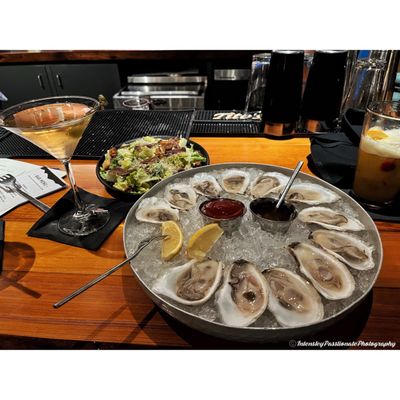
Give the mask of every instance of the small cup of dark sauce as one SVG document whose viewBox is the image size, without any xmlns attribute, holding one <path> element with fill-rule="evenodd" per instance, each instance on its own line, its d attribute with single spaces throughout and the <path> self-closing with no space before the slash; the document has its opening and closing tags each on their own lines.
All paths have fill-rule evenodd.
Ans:
<svg viewBox="0 0 400 400">
<path fill-rule="evenodd" d="M 262 229 L 271 233 L 286 233 L 294 219 L 297 217 L 297 210 L 292 204 L 285 202 L 282 203 L 278 209 L 275 208 L 278 201 L 277 199 L 267 198 L 259 198 L 254 200 L 250 203 L 249 207 L 254 219 L 259 222 Z"/>
<path fill-rule="evenodd" d="M 225 233 L 230 234 L 240 226 L 242 218 L 246 211 L 245 205 L 241 202 L 237 200 L 225 198 L 214 198 L 216 199 L 211 199 L 204 202 L 200 205 L 199 209 L 206 223 L 218 223 Z"/>
</svg>

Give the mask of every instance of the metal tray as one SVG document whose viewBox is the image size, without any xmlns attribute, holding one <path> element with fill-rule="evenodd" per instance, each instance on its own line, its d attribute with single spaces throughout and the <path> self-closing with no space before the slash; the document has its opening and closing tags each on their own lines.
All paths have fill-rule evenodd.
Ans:
<svg viewBox="0 0 400 400">
<path fill-rule="evenodd" d="M 363 223 L 375 248 L 374 256 L 375 266 L 368 287 L 355 300 L 340 311 L 316 323 L 294 328 L 280 327 L 261 327 L 251 326 L 242 328 L 232 327 L 197 316 L 161 297 L 149 288 L 136 269 L 133 261 L 131 265 L 132 271 L 148 296 L 162 309 L 174 318 L 187 325 L 204 333 L 228 340 L 245 342 L 262 343 L 284 341 L 310 336 L 330 326 L 342 318 L 364 299 L 373 286 L 379 274 L 382 262 L 383 254 L 381 239 L 374 223 L 370 216 L 348 195 L 327 182 L 308 174 L 300 173 L 298 178 L 321 185 L 340 195 L 343 203 L 349 206 L 357 213 L 359 221 Z M 276 171 L 288 175 L 293 171 L 283 167 L 271 165 L 251 163 L 226 163 L 206 166 L 179 173 L 157 184 L 148 192 L 132 207 L 127 216 L 124 227 L 124 246 L 126 254 L 132 253 L 136 244 L 128 242 L 127 238 L 132 236 L 137 228 L 135 214 L 137 207 L 144 198 L 151 197 L 164 190 L 165 186 L 177 179 L 188 178 L 198 173 L 205 172 L 212 172 L 223 169 L 232 168 L 253 168 L 268 172 Z"/>
</svg>

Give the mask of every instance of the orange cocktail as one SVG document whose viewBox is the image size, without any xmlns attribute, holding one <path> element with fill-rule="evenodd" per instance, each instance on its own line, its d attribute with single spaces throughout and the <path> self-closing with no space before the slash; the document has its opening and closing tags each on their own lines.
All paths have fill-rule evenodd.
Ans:
<svg viewBox="0 0 400 400">
<path fill-rule="evenodd" d="M 379 102 L 372 106 L 367 112 L 364 128 L 360 143 L 358 160 L 353 188 L 354 194 L 371 205 L 382 206 L 390 204 L 397 196 L 400 192 L 400 118 L 397 118 L 396 107 L 400 107 L 394 102 Z"/>
</svg>

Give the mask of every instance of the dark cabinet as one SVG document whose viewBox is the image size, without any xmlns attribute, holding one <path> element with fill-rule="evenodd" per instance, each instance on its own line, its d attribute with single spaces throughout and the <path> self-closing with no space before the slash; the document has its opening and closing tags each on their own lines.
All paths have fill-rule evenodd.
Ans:
<svg viewBox="0 0 400 400">
<path fill-rule="evenodd" d="M 3 102 L 3 107 L 6 107 L 14 105 L 18 103 L 32 99 L 52 96 L 54 92 L 50 82 L 46 68 L 44 65 L 31 65 L 27 66 L 0 66 L 0 90 L 9 100 Z"/>
<path fill-rule="evenodd" d="M 121 86 L 117 64 L 58 64 L 48 66 L 50 73 L 57 95 L 61 96 L 66 95 L 82 95 L 97 98 L 98 94 L 103 94 L 111 104 L 113 95 L 120 90 Z"/>
<path fill-rule="evenodd" d="M 27 100 L 44 97 L 70 95 L 79 95 L 97 98 L 98 94 L 103 94 L 107 99 L 109 103 L 109 107 L 112 107 L 112 96 L 121 89 L 121 84 L 117 64 L 67 64 L 0 66 L 0 90 L 9 99 L 3 103 L 3 108 L 8 107 Z"/>
</svg>

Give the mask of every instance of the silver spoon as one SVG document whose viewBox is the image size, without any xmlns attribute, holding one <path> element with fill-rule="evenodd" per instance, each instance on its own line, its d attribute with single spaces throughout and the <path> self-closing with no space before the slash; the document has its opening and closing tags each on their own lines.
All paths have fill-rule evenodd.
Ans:
<svg viewBox="0 0 400 400">
<path fill-rule="evenodd" d="M 105 272 L 86 284 L 69 295 L 53 305 L 54 308 L 58 308 L 88 289 L 96 284 L 113 273 L 119 269 L 138 255 L 143 249 L 149 245 L 152 241 L 166 238 L 168 235 L 158 235 L 160 236 L 155 236 L 145 239 L 139 243 L 138 247 L 135 252 L 126 259 L 117 265 Z"/>
<path fill-rule="evenodd" d="M 296 177 L 303 165 L 303 161 L 299 161 L 296 166 L 296 167 L 293 172 L 282 193 L 281 194 L 277 203 L 275 207 L 275 209 L 278 209 L 284 200 L 286 196 Z"/>
</svg>

